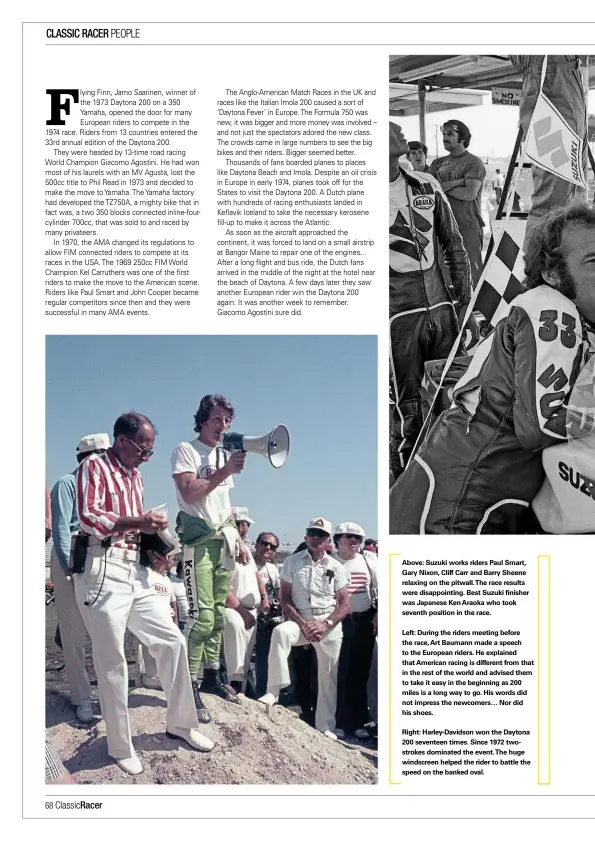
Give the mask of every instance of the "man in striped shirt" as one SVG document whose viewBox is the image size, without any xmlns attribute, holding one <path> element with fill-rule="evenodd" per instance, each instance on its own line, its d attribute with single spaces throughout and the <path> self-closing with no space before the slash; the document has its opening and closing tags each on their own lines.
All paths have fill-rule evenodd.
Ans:
<svg viewBox="0 0 595 841">
<path fill-rule="evenodd" d="M 140 534 L 155 534 L 168 526 L 165 517 L 152 511 L 143 512 L 143 483 L 138 467 L 152 456 L 156 429 L 146 416 L 133 412 L 120 416 L 114 426 L 112 447 L 102 455 L 92 455 L 81 464 L 77 476 L 77 509 L 81 530 L 89 535 L 84 572 L 75 576 L 75 591 L 80 610 L 92 641 L 99 696 L 107 733 L 108 753 L 124 771 L 130 774 L 142 774 L 143 767 L 134 750 L 127 707 L 128 673 L 124 647 L 124 636 L 126 627 L 144 644 L 155 659 L 168 704 L 166 723 L 166 734 L 185 741 L 197 750 L 210 751 L 214 744 L 199 732 L 183 636 L 171 619 L 168 600 L 161 598 L 154 586 L 157 572 L 162 572 L 169 564 L 168 559 L 154 552 L 148 552 L 153 569 L 140 565 Z"/>
</svg>

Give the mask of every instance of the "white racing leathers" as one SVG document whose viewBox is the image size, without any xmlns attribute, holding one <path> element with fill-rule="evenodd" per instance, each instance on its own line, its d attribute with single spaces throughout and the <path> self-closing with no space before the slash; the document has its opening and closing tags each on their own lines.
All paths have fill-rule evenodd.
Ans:
<svg viewBox="0 0 595 841">
<path fill-rule="evenodd" d="M 548 533 L 561 534 L 576 534 L 595 533 L 595 356 L 592 356 L 581 372 L 571 394 L 567 413 L 569 442 L 550 448 L 543 453 L 543 462 L 546 478 L 532 505 L 535 514 L 543 530 Z"/>
<path fill-rule="evenodd" d="M 479 345 L 468 370 L 455 389 L 452 406 L 440 415 L 406 471 L 392 490 L 390 510 L 390 531 L 394 534 L 518 533 L 523 531 L 524 514 L 543 482 L 542 449 L 566 441 L 566 408 L 571 389 L 588 356 L 588 334 L 573 302 L 549 286 L 542 285 L 520 295 L 513 301 L 507 318 L 499 322 L 491 336 Z"/>
</svg>

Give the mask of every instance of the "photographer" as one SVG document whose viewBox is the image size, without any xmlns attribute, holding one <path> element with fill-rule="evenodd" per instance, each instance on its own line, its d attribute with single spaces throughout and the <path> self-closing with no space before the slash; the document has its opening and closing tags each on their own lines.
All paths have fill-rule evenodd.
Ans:
<svg viewBox="0 0 595 841">
<path fill-rule="evenodd" d="M 273 630 L 283 619 L 279 600 L 280 580 L 279 570 L 274 562 L 275 554 L 279 546 L 279 538 L 272 532 L 261 532 L 256 539 L 254 557 L 258 571 L 266 589 L 269 606 L 269 610 L 258 615 L 255 650 L 256 660 L 256 698 L 260 697 L 266 693 L 266 689 L 268 677 L 268 658 Z"/>
<path fill-rule="evenodd" d="M 167 701 L 166 732 L 171 736 L 182 739 L 197 750 L 211 751 L 214 743 L 199 733 L 183 636 L 171 619 L 168 600 L 159 595 L 156 585 L 171 561 L 155 552 L 147 552 L 154 569 L 141 565 L 141 534 L 154 535 L 168 526 L 164 516 L 153 512 L 143 512 L 143 483 L 138 467 L 152 457 L 155 438 L 155 428 L 146 416 L 133 412 L 119 416 L 114 425 L 113 444 L 104 454 L 91 454 L 78 469 L 76 493 L 78 517 L 81 529 L 89 537 L 78 538 L 79 548 L 86 545 L 84 570 L 75 575 L 75 592 L 80 611 L 92 641 L 99 696 L 107 733 L 108 753 L 125 773 L 142 774 L 143 767 L 134 750 L 127 707 L 128 673 L 124 644 L 126 627 L 144 644 L 155 659 Z"/>
</svg>

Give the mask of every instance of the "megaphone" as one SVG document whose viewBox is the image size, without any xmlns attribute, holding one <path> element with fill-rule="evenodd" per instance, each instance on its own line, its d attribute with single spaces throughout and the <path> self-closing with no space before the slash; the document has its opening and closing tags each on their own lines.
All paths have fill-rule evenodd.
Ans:
<svg viewBox="0 0 595 841">
<path fill-rule="evenodd" d="M 245 435 L 233 432 L 223 434 L 222 447 L 227 450 L 240 450 L 245 453 L 258 453 L 268 458 L 271 465 L 276 468 L 282 467 L 287 458 L 290 442 L 288 429 L 283 425 L 278 425 L 269 433 L 259 437 Z"/>
</svg>

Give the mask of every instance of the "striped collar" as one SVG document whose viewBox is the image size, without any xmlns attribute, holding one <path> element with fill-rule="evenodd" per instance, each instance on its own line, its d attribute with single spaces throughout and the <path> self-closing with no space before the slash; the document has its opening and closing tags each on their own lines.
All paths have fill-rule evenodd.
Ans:
<svg viewBox="0 0 595 841">
<path fill-rule="evenodd" d="M 104 458 L 114 472 L 120 472 L 132 478 L 139 472 L 136 468 L 128 468 L 120 461 L 112 447 L 107 449 Z"/>
</svg>

